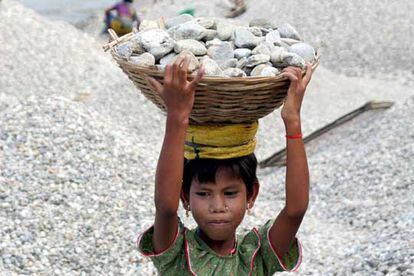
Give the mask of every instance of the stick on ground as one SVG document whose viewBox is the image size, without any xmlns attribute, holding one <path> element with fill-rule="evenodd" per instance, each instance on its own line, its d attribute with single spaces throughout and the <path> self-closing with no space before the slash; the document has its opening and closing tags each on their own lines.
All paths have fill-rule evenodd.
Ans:
<svg viewBox="0 0 414 276">
<path fill-rule="evenodd" d="M 308 136 L 304 138 L 304 143 L 306 143 L 339 126 L 347 122 L 361 114 L 365 112 L 370 110 L 383 109 L 387 109 L 393 105 L 393 102 L 382 102 L 370 101 L 362 106 L 339 118 L 333 122 L 319 129 L 312 133 Z M 286 148 L 279 151 L 274 154 L 268 158 L 260 162 L 259 165 L 261 168 L 270 167 L 280 167 L 286 165 Z"/>
</svg>

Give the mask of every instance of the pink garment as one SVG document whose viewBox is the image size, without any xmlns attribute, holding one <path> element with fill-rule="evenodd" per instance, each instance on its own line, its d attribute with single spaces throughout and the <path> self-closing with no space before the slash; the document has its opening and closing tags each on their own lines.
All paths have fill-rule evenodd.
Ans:
<svg viewBox="0 0 414 276">
<path fill-rule="evenodd" d="M 115 5 L 115 8 L 117 12 L 119 17 L 132 17 L 131 10 L 128 4 L 124 3 L 120 3 Z"/>
</svg>

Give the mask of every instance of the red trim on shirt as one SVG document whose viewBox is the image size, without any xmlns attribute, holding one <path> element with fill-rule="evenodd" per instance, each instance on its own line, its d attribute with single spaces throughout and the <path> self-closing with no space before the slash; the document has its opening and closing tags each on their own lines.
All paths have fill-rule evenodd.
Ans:
<svg viewBox="0 0 414 276">
<path fill-rule="evenodd" d="M 185 250 L 185 254 L 187 262 L 188 268 L 191 273 L 191 274 L 196 276 L 196 273 L 193 271 L 191 266 L 190 255 L 188 243 L 186 237 L 186 231 L 188 230 L 185 230 L 184 233 L 184 240 Z"/>
<path fill-rule="evenodd" d="M 259 231 L 255 228 L 253 228 L 254 233 L 255 233 L 258 238 L 258 246 L 254 252 L 252 257 L 250 266 L 250 270 L 248 275 L 251 276 L 253 272 L 254 265 L 254 261 L 261 246 L 261 243 L 262 239 L 258 232 Z"/>
<path fill-rule="evenodd" d="M 296 238 L 298 245 L 299 250 L 298 251 L 299 255 L 298 260 L 295 266 L 290 270 L 287 269 L 285 264 L 283 263 L 282 258 L 277 253 L 271 241 L 270 236 L 270 229 L 272 228 L 269 228 L 267 232 L 267 238 L 269 242 L 271 250 L 272 250 L 282 268 L 286 271 L 290 272 L 294 272 L 297 271 L 302 261 L 302 247 L 300 241 Z"/>
</svg>

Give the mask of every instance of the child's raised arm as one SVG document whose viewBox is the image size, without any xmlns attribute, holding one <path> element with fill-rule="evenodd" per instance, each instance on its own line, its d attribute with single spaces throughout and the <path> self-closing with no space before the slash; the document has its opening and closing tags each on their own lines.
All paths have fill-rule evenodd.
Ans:
<svg viewBox="0 0 414 276">
<path fill-rule="evenodd" d="M 182 185 L 184 154 L 184 147 L 186 132 L 189 121 L 189 116 L 193 106 L 196 86 L 203 76 L 203 69 L 201 68 L 198 74 L 191 82 L 187 81 L 187 72 L 190 58 L 181 56 L 176 61 L 173 65 L 167 65 L 165 73 L 164 86 L 151 77 L 148 80 L 153 89 L 158 92 L 164 101 L 167 111 L 167 115 L 164 140 L 158 162 L 155 183 L 155 199 L 156 213 L 154 227 L 153 244 L 155 253 L 163 251 L 170 246 L 174 239 L 178 226 L 177 213 Z"/>
<path fill-rule="evenodd" d="M 291 82 L 288 92 L 288 95 L 282 110 L 281 115 L 285 125 L 286 133 L 287 160 L 286 173 L 286 201 L 285 206 L 276 219 L 274 225 L 270 228 L 269 237 L 273 247 L 279 256 L 283 256 L 289 249 L 294 239 L 307 209 L 309 198 L 309 174 L 306 154 L 303 140 L 301 138 L 301 125 L 300 110 L 305 91 L 313 73 L 311 65 L 307 65 L 306 75 L 302 77 L 301 69 L 294 67 L 287 67 L 282 74 L 288 78 Z"/>
</svg>

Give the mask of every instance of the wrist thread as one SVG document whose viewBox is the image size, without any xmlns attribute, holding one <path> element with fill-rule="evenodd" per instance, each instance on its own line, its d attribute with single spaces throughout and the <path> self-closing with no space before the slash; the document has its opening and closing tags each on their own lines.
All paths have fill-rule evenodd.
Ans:
<svg viewBox="0 0 414 276">
<path fill-rule="evenodd" d="M 286 135 L 286 139 L 293 140 L 298 139 L 302 139 L 302 134 L 300 133 L 301 134 L 290 135 Z"/>
</svg>

